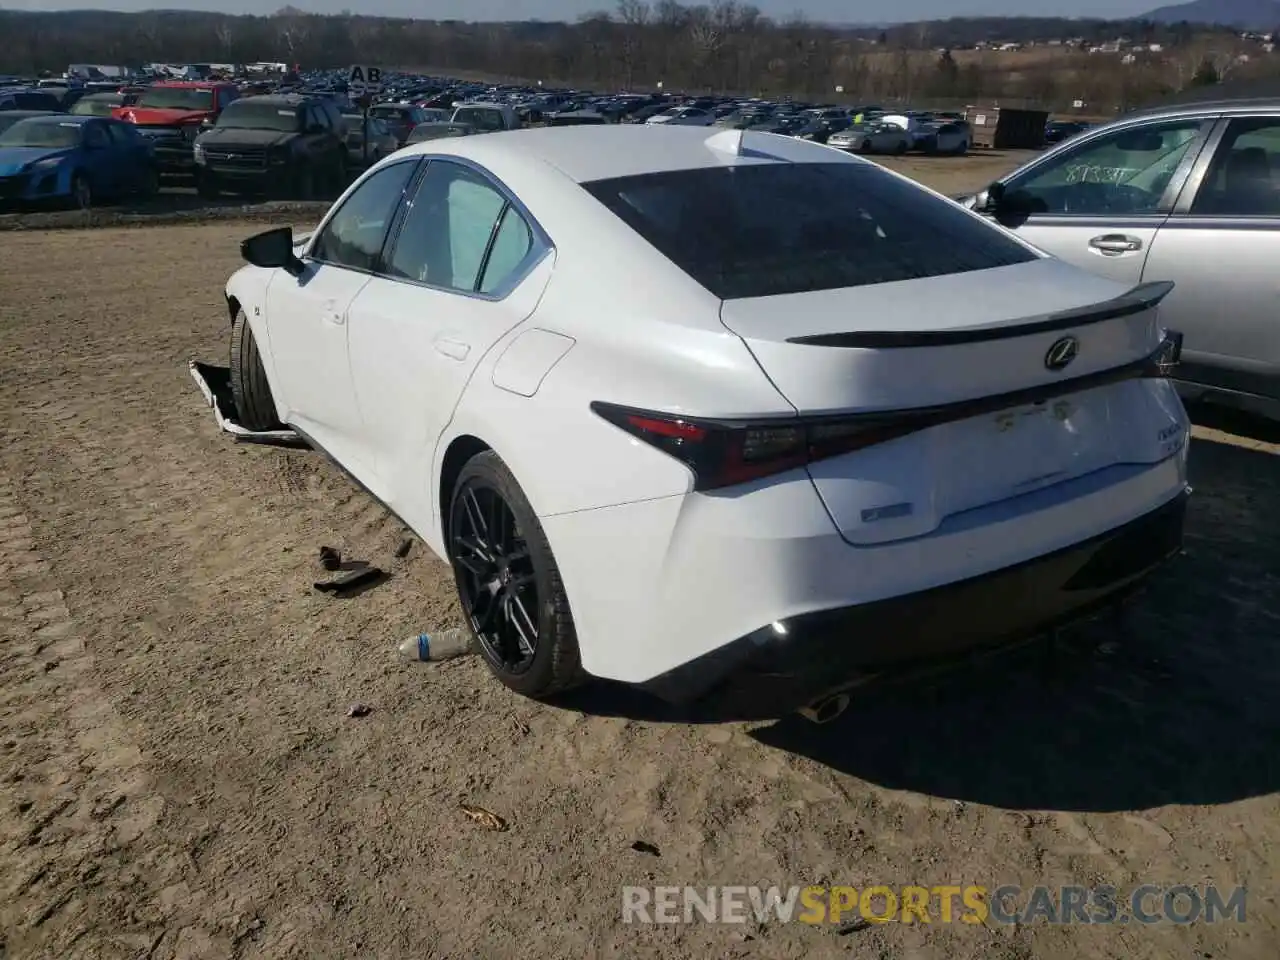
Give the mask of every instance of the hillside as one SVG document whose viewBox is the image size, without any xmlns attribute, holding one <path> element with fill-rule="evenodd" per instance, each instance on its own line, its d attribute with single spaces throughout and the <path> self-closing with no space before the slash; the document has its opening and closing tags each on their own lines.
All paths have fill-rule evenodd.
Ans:
<svg viewBox="0 0 1280 960">
<path fill-rule="evenodd" d="M 1163 24 L 1170 24 L 1184 21 L 1192 23 L 1219 24 L 1235 27 L 1239 29 L 1268 32 L 1280 27 L 1280 0 L 1194 0 L 1186 3 L 1164 6 L 1144 14 L 1141 18 Z"/>
</svg>

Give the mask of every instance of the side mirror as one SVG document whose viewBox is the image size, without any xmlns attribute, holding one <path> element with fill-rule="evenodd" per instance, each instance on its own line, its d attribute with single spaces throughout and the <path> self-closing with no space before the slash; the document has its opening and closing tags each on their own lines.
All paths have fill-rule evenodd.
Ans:
<svg viewBox="0 0 1280 960">
<path fill-rule="evenodd" d="M 1005 185 L 997 181 L 989 185 L 983 193 L 979 195 L 979 202 L 975 208 L 988 213 L 998 213 L 1005 206 L 1006 194 Z"/>
<path fill-rule="evenodd" d="M 294 276 L 300 276 L 304 268 L 303 262 L 293 252 L 293 236 L 291 227 L 279 227 L 252 236 L 241 242 L 241 254 L 244 260 L 252 265 L 264 268 L 280 268 Z"/>
</svg>

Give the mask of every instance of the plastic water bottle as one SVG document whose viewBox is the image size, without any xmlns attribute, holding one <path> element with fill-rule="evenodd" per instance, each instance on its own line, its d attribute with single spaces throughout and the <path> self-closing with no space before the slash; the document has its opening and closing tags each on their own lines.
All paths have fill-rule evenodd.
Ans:
<svg viewBox="0 0 1280 960">
<path fill-rule="evenodd" d="M 464 628 L 451 628 L 432 634 L 422 633 L 402 641 L 398 646 L 398 653 L 402 659 L 412 661 L 439 661 L 459 657 L 473 652 L 471 632 Z"/>
</svg>

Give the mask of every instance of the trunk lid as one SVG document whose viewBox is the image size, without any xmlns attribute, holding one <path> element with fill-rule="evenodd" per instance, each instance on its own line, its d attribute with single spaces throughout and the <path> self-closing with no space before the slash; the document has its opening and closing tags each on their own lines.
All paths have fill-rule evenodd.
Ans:
<svg viewBox="0 0 1280 960">
<path fill-rule="evenodd" d="M 1110 372 L 1135 367 L 1161 347 L 1156 305 L 1173 285 L 1149 284 L 1127 292 L 1113 282 L 1045 259 L 1030 263 L 904 282 L 723 302 L 721 321 L 744 340 L 768 377 L 802 416 L 819 418 L 881 413 L 891 421 L 905 411 L 938 410 L 936 423 L 879 444 L 810 464 L 809 473 L 842 535 L 853 544 L 881 543 L 931 533 L 946 517 L 1060 483 L 1119 463 L 1154 462 L 1164 457 L 1150 418 L 1131 416 L 1139 382 L 1117 382 Z"/>
</svg>

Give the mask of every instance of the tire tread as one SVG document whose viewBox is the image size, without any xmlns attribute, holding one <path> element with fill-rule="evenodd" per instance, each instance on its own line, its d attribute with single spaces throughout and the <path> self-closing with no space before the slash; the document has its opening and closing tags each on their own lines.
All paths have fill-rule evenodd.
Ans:
<svg viewBox="0 0 1280 960">
<path fill-rule="evenodd" d="M 232 331 L 230 354 L 230 378 L 233 397 L 241 425 L 250 430 L 262 431 L 274 429 L 279 427 L 274 401 L 252 330 L 242 312 L 237 317 Z"/>
</svg>

